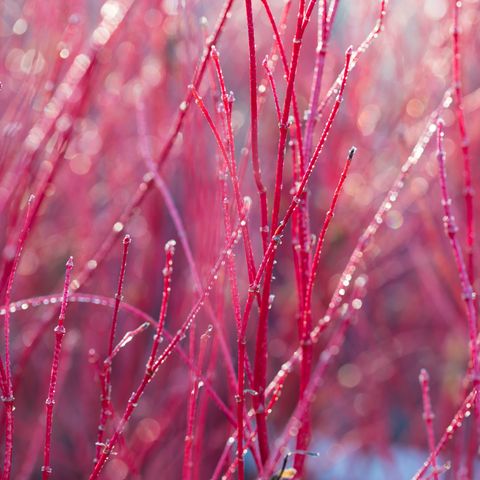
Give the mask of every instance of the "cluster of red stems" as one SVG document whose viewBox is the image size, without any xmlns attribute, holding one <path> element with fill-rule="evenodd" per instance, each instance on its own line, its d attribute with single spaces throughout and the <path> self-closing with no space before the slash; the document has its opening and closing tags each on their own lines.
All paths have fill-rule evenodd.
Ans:
<svg viewBox="0 0 480 480">
<path fill-rule="evenodd" d="M 357 479 L 355 462 L 370 453 L 388 465 L 384 477 L 400 470 L 392 457 L 397 445 L 411 445 L 427 457 L 412 479 L 474 479 L 480 439 L 480 377 L 478 329 L 475 181 L 475 114 L 480 108 L 479 93 L 469 85 L 480 78 L 475 55 L 480 18 L 478 1 L 443 0 L 350 2 L 346 0 L 214 0 L 107 0 L 103 5 L 77 0 L 56 3 L 8 0 L 2 8 L 0 191 L 1 244 L 0 287 L 3 336 L 0 358 L 2 479 L 55 478 L 123 478 L 241 479 L 319 478 L 336 465 L 349 464 L 345 478 Z M 462 78 L 468 74 L 468 94 L 464 94 Z"/>
</svg>

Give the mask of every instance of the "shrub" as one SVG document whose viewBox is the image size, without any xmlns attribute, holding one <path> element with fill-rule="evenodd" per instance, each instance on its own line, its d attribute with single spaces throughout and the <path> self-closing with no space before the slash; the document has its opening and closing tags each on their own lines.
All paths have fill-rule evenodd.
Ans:
<svg viewBox="0 0 480 480">
<path fill-rule="evenodd" d="M 0 212 L 3 232 L 0 283 L 4 329 L 0 373 L 2 401 L 3 478 L 54 478 L 351 478 L 475 478 L 480 424 L 476 286 L 478 265 L 476 201 L 478 134 L 478 1 L 372 2 L 326 1 L 108 0 L 104 3 L 73 1 L 57 3 L 6 0 L 2 12 Z"/>
</svg>

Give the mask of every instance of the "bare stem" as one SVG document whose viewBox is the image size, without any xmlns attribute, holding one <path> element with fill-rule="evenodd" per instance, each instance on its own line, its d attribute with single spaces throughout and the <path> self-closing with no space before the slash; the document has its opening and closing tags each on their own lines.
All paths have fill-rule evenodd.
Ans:
<svg viewBox="0 0 480 480">
<path fill-rule="evenodd" d="M 356 149 L 353 146 L 349 151 L 345 165 L 335 190 L 320 233 L 313 258 L 312 266 L 308 276 L 305 295 L 305 300 L 299 334 L 302 353 L 300 380 L 300 389 L 299 398 L 301 399 L 305 393 L 310 377 L 313 351 L 311 338 L 312 322 L 311 301 L 314 283 L 326 234 L 329 226 L 334 214 L 335 209 L 342 187 L 346 179 Z M 297 450 L 307 450 L 310 436 L 308 407 L 305 416 L 302 420 L 297 441 Z M 295 455 L 295 467 L 297 471 L 302 471 L 305 460 L 304 455 Z"/>
<path fill-rule="evenodd" d="M 129 246 L 131 242 L 131 236 L 125 235 L 123 242 L 123 253 L 114 306 L 113 315 L 109 339 L 107 358 L 105 359 L 100 377 L 101 385 L 101 406 L 99 422 L 97 429 L 96 454 L 95 462 L 101 451 L 101 446 L 103 443 L 105 429 L 108 419 L 113 413 L 111 398 L 112 388 L 111 382 L 112 366 L 112 355 L 115 343 L 115 334 L 117 326 L 119 309 L 123 298 L 123 285 L 125 276 L 126 264 Z"/>
<path fill-rule="evenodd" d="M 440 118 L 437 122 L 437 158 L 439 166 L 439 178 L 444 216 L 443 220 L 446 234 L 450 242 L 458 272 L 462 293 L 466 306 L 466 310 L 470 340 L 470 363 L 473 374 L 473 384 L 474 388 L 478 388 L 480 377 L 478 358 L 477 331 L 477 326 L 475 300 L 475 293 L 469 279 L 462 251 L 457 236 L 458 228 L 451 208 L 452 202 L 448 190 L 446 171 L 446 155 L 443 144 L 444 134 L 444 126 L 443 122 Z M 480 423 L 479 401 L 476 401 L 475 405 L 476 419 Z"/>
<path fill-rule="evenodd" d="M 14 420 L 13 416 L 14 406 L 14 395 L 11 371 L 10 344 L 10 301 L 14 278 L 21 256 L 22 251 L 28 234 L 31 220 L 31 207 L 35 198 L 32 194 L 28 200 L 26 217 L 15 248 L 13 256 L 13 263 L 8 278 L 5 296 L 4 338 L 5 344 L 5 367 L 0 357 L 0 376 L 2 387 L 2 400 L 5 406 L 6 417 L 5 432 L 5 445 L 4 460 L 3 479 L 9 480 L 11 473 L 13 446 L 13 436 Z"/>
<path fill-rule="evenodd" d="M 68 297 L 71 272 L 73 268 L 73 259 L 71 256 L 66 264 L 66 269 L 64 287 L 61 307 L 57 325 L 54 330 L 55 334 L 55 343 L 51 370 L 48 396 L 45 402 L 46 408 L 46 428 L 44 454 L 43 466 L 41 468 L 43 480 L 48 480 L 53 471 L 50 464 L 53 411 L 55 403 L 55 394 L 62 344 L 63 338 L 66 332 L 64 324 L 65 317 L 68 301 Z"/>
<path fill-rule="evenodd" d="M 478 392 L 475 387 L 465 398 L 463 402 L 453 417 L 435 448 L 423 465 L 412 478 L 412 480 L 421 480 L 424 476 L 427 470 L 433 461 L 433 456 L 437 457 L 446 445 L 453 437 L 456 432 L 460 429 L 465 419 L 470 416 L 473 405 L 477 402 Z"/>
<path fill-rule="evenodd" d="M 262 239 L 264 251 L 266 250 L 268 239 L 268 212 L 266 190 L 262 181 L 258 150 L 258 118 L 257 95 L 257 77 L 256 54 L 254 27 L 253 21 L 252 0 L 245 0 L 245 4 L 247 20 L 248 41 L 249 49 L 249 71 L 250 93 L 250 107 L 252 163 L 255 181 L 260 200 L 261 210 L 261 227 Z"/>
<path fill-rule="evenodd" d="M 461 148 L 464 166 L 464 192 L 466 212 L 467 236 L 467 270 L 470 282 L 473 285 L 475 281 L 474 256 L 475 233 L 474 226 L 474 212 L 473 203 L 474 189 L 472 183 L 471 165 L 469 149 L 469 140 L 467 132 L 464 114 L 463 97 L 461 73 L 460 24 L 459 23 L 460 12 L 462 5 L 462 1 L 458 0 L 453 0 L 454 15 L 453 36 L 453 85 L 455 100 L 455 111 L 460 134 Z"/>
<path fill-rule="evenodd" d="M 176 242 L 173 240 L 169 240 L 165 246 L 165 266 L 163 270 L 164 282 L 162 296 L 162 302 L 160 310 L 159 318 L 150 357 L 147 363 L 147 370 L 149 374 L 153 374 L 153 365 L 157 356 L 157 352 L 159 347 L 163 332 L 167 310 L 171 289 L 171 281 L 173 270 L 173 258 L 175 251 Z"/>
<path fill-rule="evenodd" d="M 435 445 L 433 424 L 434 416 L 431 403 L 430 394 L 429 377 L 428 372 L 424 369 L 422 369 L 419 376 L 419 381 L 422 389 L 423 409 L 424 409 L 423 418 L 426 426 L 428 443 L 429 449 L 431 453 L 431 461 L 433 472 L 433 479 L 438 480 L 437 462 L 435 449 Z"/>
<path fill-rule="evenodd" d="M 187 428 L 184 446 L 184 459 L 182 472 L 182 480 L 190 480 L 192 476 L 193 463 L 192 454 L 192 448 L 194 440 L 195 429 L 195 425 L 197 414 L 197 405 L 200 389 L 202 385 L 201 380 L 195 376 L 193 380 L 193 386 L 189 398 L 187 413 Z M 198 354 L 197 363 L 198 370 L 201 372 L 203 370 L 203 366 L 206 354 L 206 350 L 214 327 L 209 326 L 206 332 L 200 337 L 200 346 Z"/>
<path fill-rule="evenodd" d="M 164 364 L 179 343 L 185 336 L 187 332 L 210 293 L 218 277 L 218 273 L 225 260 L 227 253 L 233 246 L 240 237 L 240 232 L 237 227 L 232 234 L 226 247 L 222 252 L 211 271 L 206 287 L 193 307 L 180 328 L 171 338 L 169 343 L 161 354 L 151 363 L 152 353 L 150 355 L 146 365 L 144 376 L 136 391 L 132 393 L 122 417 L 114 433 L 104 448 L 89 478 L 93 480 L 97 478 L 106 462 L 111 454 L 136 407 L 146 387 L 150 382 L 162 364 Z M 152 344 L 152 352 L 154 348 Z"/>
</svg>

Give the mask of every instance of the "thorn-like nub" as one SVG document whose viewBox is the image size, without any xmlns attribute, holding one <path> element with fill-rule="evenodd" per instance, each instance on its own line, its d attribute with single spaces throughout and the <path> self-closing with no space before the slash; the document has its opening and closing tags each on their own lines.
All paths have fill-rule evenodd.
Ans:
<svg viewBox="0 0 480 480">
<path fill-rule="evenodd" d="M 29 197 L 28 202 L 29 204 L 33 203 L 33 202 L 35 199 L 35 195 L 33 194 L 32 193 Z"/>
<path fill-rule="evenodd" d="M 124 245 L 127 245 L 131 243 L 131 237 L 128 233 L 127 235 L 125 235 L 123 242 Z"/>
<path fill-rule="evenodd" d="M 357 148 L 354 146 L 352 146 L 349 151 L 348 156 L 348 160 L 352 160 L 354 155 L 356 152 Z"/>
<path fill-rule="evenodd" d="M 441 128 L 445 127 L 444 126 L 444 122 L 443 118 L 439 117 L 441 118 L 438 118 L 437 122 L 437 126 Z"/>
<path fill-rule="evenodd" d="M 351 44 L 347 49 L 345 53 L 348 56 L 352 55 L 353 51 L 353 47 Z"/>
<path fill-rule="evenodd" d="M 74 264 L 73 262 L 73 258 L 71 255 L 66 263 L 66 267 L 69 269 L 73 268 Z"/>
</svg>

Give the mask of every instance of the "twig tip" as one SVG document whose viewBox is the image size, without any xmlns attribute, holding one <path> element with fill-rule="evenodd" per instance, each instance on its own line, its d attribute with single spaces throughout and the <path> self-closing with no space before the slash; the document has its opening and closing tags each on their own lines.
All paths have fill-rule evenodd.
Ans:
<svg viewBox="0 0 480 480">
<path fill-rule="evenodd" d="M 353 158 L 357 150 L 358 149 L 354 146 L 352 146 L 349 151 L 348 155 L 348 159 L 350 162 Z"/>
</svg>

